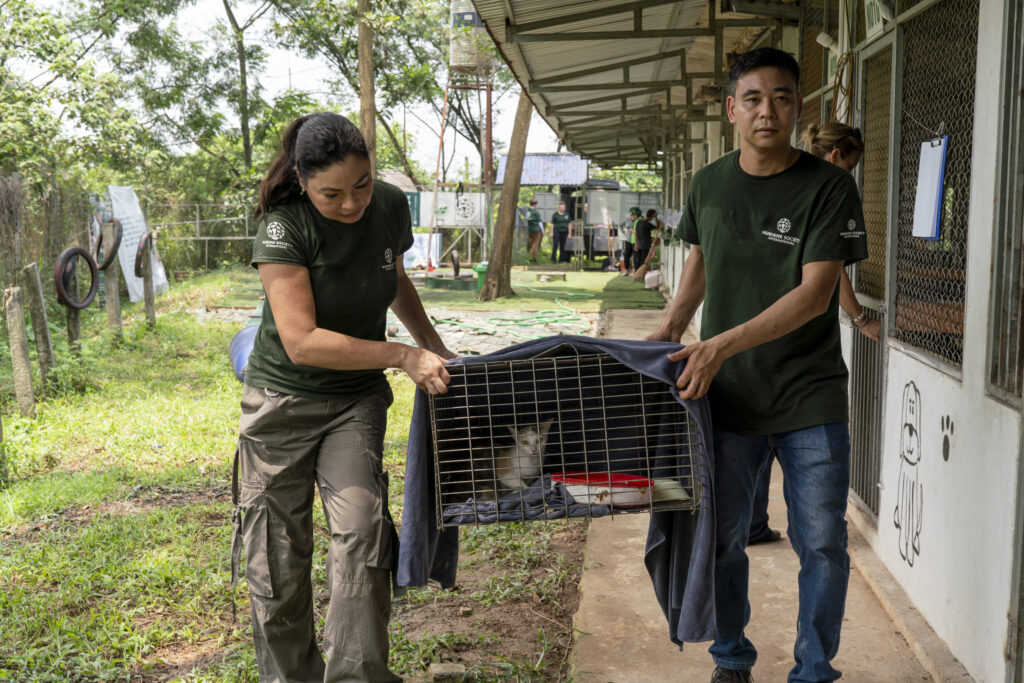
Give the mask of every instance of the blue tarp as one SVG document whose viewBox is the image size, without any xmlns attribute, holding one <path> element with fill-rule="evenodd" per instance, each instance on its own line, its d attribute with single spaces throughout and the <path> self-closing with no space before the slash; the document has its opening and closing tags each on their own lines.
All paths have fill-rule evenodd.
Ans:
<svg viewBox="0 0 1024 683">
<path fill-rule="evenodd" d="M 677 644 L 712 640 L 715 632 L 713 578 L 715 538 L 713 507 L 713 461 L 710 411 L 705 398 L 698 401 L 680 401 L 699 426 L 701 451 L 696 455 L 700 465 L 694 473 L 700 480 L 703 490 L 699 512 L 661 511 L 652 513 L 644 560 L 652 580 L 657 598 L 668 620 L 670 639 Z M 458 553 L 457 527 L 438 530 L 434 485 L 434 461 L 427 395 L 417 390 L 410 430 L 400 548 L 396 577 L 398 586 L 423 586 L 431 578 L 447 588 L 455 584 Z M 492 361 L 508 361 L 532 358 L 566 344 L 565 353 L 607 353 L 628 367 L 665 384 L 665 388 L 679 401 L 675 382 L 682 369 L 682 363 L 669 361 L 666 355 L 681 348 L 678 344 L 598 339 L 578 336 L 558 336 L 522 343 L 485 356 L 460 358 L 451 362 L 468 365 Z"/>
</svg>

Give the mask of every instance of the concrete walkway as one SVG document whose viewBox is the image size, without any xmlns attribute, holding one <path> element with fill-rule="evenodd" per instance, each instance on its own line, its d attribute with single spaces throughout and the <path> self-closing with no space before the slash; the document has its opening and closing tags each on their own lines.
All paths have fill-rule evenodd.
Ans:
<svg viewBox="0 0 1024 683">
<path fill-rule="evenodd" d="M 682 652 L 668 640 L 667 623 L 658 605 L 642 559 L 649 515 L 636 514 L 594 519 L 586 543 L 579 609 L 574 620 L 576 640 L 571 656 L 573 680 L 582 683 L 707 683 L 714 668 L 706 644 L 687 644 Z M 833 665 L 845 674 L 842 679 L 859 683 L 895 683 L 953 679 L 942 668 L 947 663 L 954 672 L 957 664 L 939 638 L 925 632 L 912 648 L 886 609 L 913 609 L 906 605 L 884 606 L 857 569 L 852 569 L 841 646 Z M 752 618 L 747 634 L 759 649 L 759 658 L 753 672 L 756 683 L 784 682 L 791 667 L 797 609 L 797 559 L 785 536 L 782 542 L 750 548 Z M 616 310 L 608 312 L 604 333 L 607 338 L 640 339 L 658 327 L 664 311 Z M 781 488 L 782 477 L 777 465 L 772 480 L 770 511 L 772 527 L 785 531 L 785 509 Z M 873 554 L 851 523 L 851 552 Z M 854 559 L 855 568 L 865 564 Z"/>
</svg>

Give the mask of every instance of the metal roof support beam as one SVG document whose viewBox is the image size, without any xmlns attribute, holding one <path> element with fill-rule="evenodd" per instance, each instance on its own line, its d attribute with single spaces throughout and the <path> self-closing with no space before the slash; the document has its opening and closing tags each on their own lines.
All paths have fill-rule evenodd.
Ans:
<svg viewBox="0 0 1024 683">
<path fill-rule="evenodd" d="M 654 29 L 638 31 L 591 31 L 571 33 L 524 34 L 512 32 L 511 27 L 507 26 L 507 41 L 513 43 L 542 42 L 555 42 L 601 40 L 626 40 L 654 38 L 712 37 L 716 32 L 712 29 L 699 27 L 671 29 Z"/>
<path fill-rule="evenodd" d="M 556 76 L 545 77 L 530 81 L 529 86 L 531 90 L 537 87 L 598 74 L 614 71 L 623 70 L 625 82 L 629 82 L 629 71 L 630 67 L 657 61 L 661 61 L 675 58 L 685 53 L 685 50 L 674 50 L 669 52 L 661 53 L 655 55 L 616 62 L 611 64 L 579 70 Z"/>
<path fill-rule="evenodd" d="M 667 80 L 632 82 L 562 85 L 532 86 L 530 90 L 537 93 L 582 92 L 601 90 L 630 89 L 637 88 L 660 88 L 678 86 L 682 84 L 679 80 Z"/>
<path fill-rule="evenodd" d="M 547 112 L 560 112 L 569 109 L 622 99 L 623 95 L 615 94 L 617 95 L 608 95 L 564 104 L 548 106 Z M 630 93 L 625 97 L 633 97 L 660 93 L 664 89 L 660 88 L 651 88 Z M 581 112 L 583 115 L 587 112 Z"/>
<path fill-rule="evenodd" d="M 549 28 L 566 24 L 598 18 L 633 13 L 635 22 L 636 13 L 648 8 L 674 3 L 679 0 L 635 0 L 631 2 L 627 2 L 594 10 L 579 12 L 579 11 L 548 19 L 516 24 L 506 20 L 506 30 L 515 33 L 520 33 Z"/>
<path fill-rule="evenodd" d="M 648 106 L 622 109 L 593 110 L 576 112 L 555 110 L 556 115 L 560 117 L 602 117 L 638 114 L 646 114 L 650 115 L 653 112 L 663 112 L 685 110 L 687 109 L 686 105 L 673 105 L 669 106 L 647 105 Z M 573 123 L 578 123 L 578 120 Z"/>
<path fill-rule="evenodd" d="M 727 0 L 731 6 L 731 11 L 765 16 L 769 16 L 797 21 L 801 18 L 801 7 L 798 5 L 784 5 L 772 0 Z"/>
</svg>

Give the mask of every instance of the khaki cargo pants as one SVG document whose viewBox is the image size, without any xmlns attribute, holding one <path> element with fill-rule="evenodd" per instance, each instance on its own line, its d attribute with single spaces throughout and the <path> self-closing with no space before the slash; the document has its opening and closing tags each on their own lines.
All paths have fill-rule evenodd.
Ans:
<svg viewBox="0 0 1024 683">
<path fill-rule="evenodd" d="M 388 668 L 388 624 L 391 606 L 391 574 L 394 558 L 394 526 L 388 511 L 388 480 L 381 463 L 387 409 L 392 400 L 390 389 L 357 399 L 338 401 L 313 400 L 244 385 L 239 444 L 240 492 L 236 514 L 236 529 L 244 540 L 246 556 L 245 572 L 252 604 L 252 624 L 260 681 L 278 683 L 311 683 L 351 681 L 401 682 Z M 312 581 L 314 481 L 318 485 L 331 537 L 327 560 L 327 580 L 330 598 L 323 635 L 324 662 L 317 645 L 314 623 Z"/>
</svg>

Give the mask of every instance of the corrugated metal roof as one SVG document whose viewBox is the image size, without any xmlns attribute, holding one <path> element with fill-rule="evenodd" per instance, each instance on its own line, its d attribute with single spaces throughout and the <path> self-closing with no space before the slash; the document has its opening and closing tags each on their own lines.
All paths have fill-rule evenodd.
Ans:
<svg viewBox="0 0 1024 683">
<path fill-rule="evenodd" d="M 530 153 L 525 155 L 520 184 L 525 185 L 546 185 L 550 184 L 567 185 L 580 185 L 585 184 L 588 176 L 588 161 L 578 155 L 565 153 L 545 154 Z M 496 181 L 499 185 L 503 183 L 507 159 L 507 155 L 500 155 L 499 160 Z"/>
<path fill-rule="evenodd" d="M 687 74 L 715 72 L 715 39 L 708 27 L 709 8 L 720 0 L 571 0 L 553 3 L 549 0 L 472 0 L 483 23 L 518 81 L 526 90 L 539 113 L 570 150 L 604 166 L 633 161 L 652 162 L 685 137 L 686 123 L 704 111 L 686 107 L 686 80 L 682 78 L 684 58 Z M 735 19 L 745 17 L 750 23 L 765 22 L 749 15 L 715 13 L 722 36 L 723 53 L 731 49 L 749 29 L 732 24 Z M 756 0 L 765 8 L 782 0 Z M 692 35 L 664 35 L 671 30 L 681 30 Z M 723 55 L 717 72 L 725 71 Z M 576 38 L 597 32 L 599 37 Z M 711 77 L 694 84 L 711 83 Z M 638 15 L 641 33 L 636 33 Z"/>
</svg>

